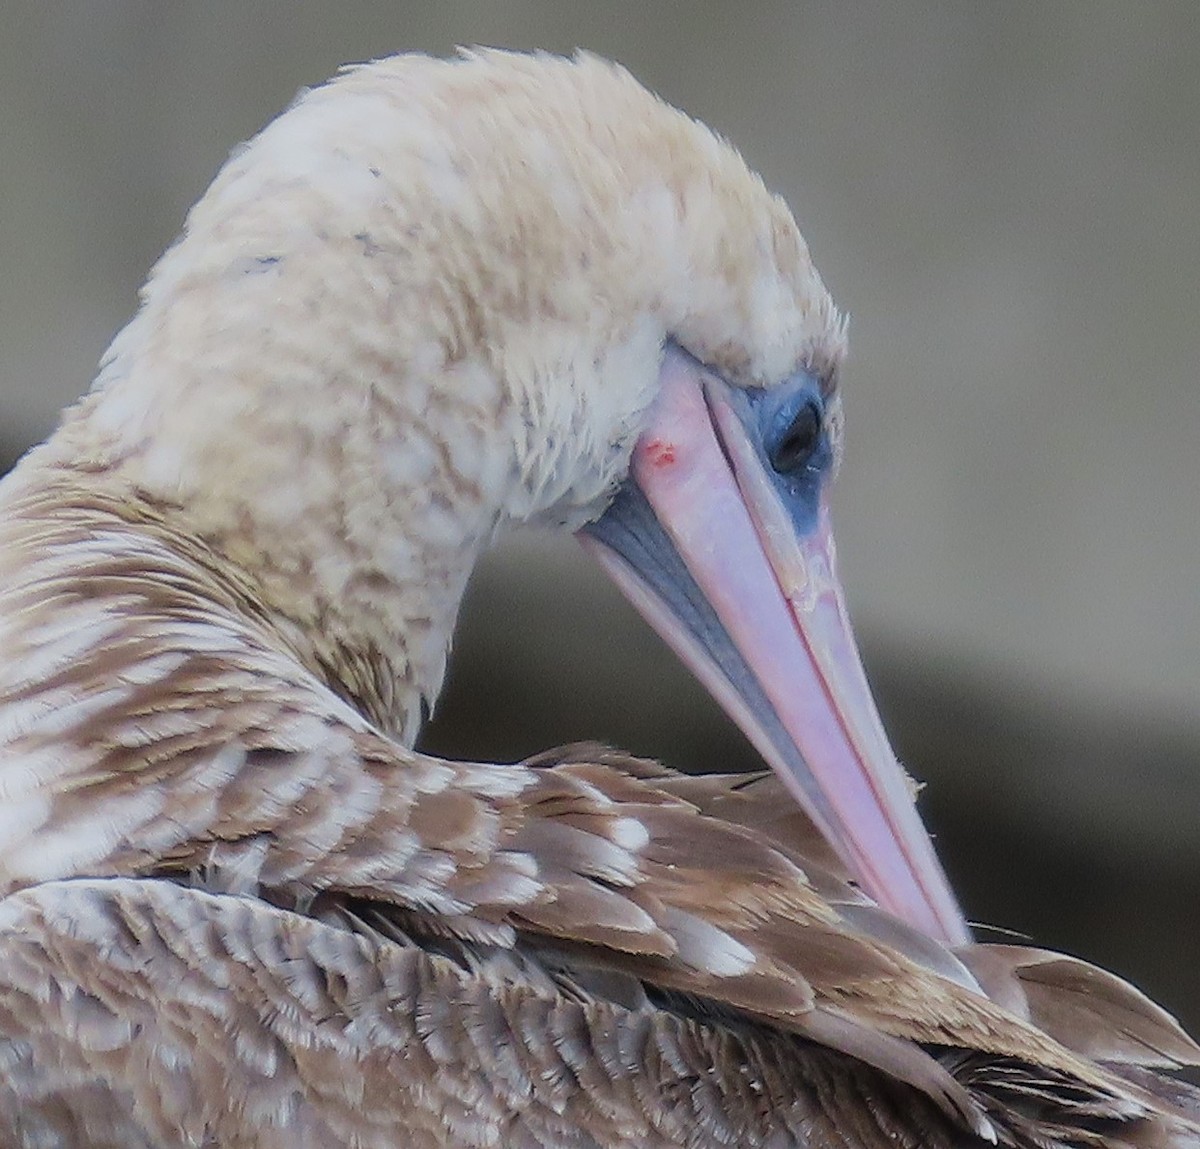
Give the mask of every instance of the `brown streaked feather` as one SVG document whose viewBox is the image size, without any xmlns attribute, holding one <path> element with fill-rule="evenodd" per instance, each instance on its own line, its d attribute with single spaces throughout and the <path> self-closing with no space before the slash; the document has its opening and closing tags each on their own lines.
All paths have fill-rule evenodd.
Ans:
<svg viewBox="0 0 1200 1149">
<path fill-rule="evenodd" d="M 859 1061 L 771 1029 L 639 1001 L 627 1006 L 587 991 L 563 992 L 563 981 L 521 950 L 475 950 L 471 961 L 318 922 L 244 897 L 212 895 L 158 879 L 94 879 L 46 883 L 0 901 L 7 960 L 0 967 L 0 1019 L 11 1040 L 0 1090 L 0 1112 L 30 1141 L 53 1129 L 74 1140 L 95 1146 L 168 1145 L 206 1136 L 223 1145 L 441 1146 L 446 1115 L 464 1147 L 490 1144 L 489 1126 L 510 1128 L 515 1144 L 534 1146 L 761 1144 L 963 1147 L 961 1127 L 917 1091 Z M 1137 1103 L 1086 1087 L 1062 1072 L 966 1051 L 944 1051 L 940 1070 L 988 1114 L 1001 1145 L 1142 1148 L 1188 1144 L 1186 1129 L 1176 1118 L 1142 1116 Z M 285 1116 L 291 1128 L 272 1131 Z"/>
<path fill-rule="evenodd" d="M 58 781 L 45 825 L 65 846 L 31 853 L 19 835 L 0 856 L 9 889 L 66 878 L 168 874 L 342 920 L 371 920 L 416 944 L 474 953 L 469 966 L 504 959 L 558 970 L 547 982 L 593 1008 L 613 1008 L 597 987 L 613 987 L 658 1018 L 644 994 L 720 1020 L 838 1050 L 928 1097 L 940 1111 L 984 1133 L 997 1129 L 1011 1078 L 1068 1083 L 1114 1121 L 1149 1112 L 1148 1093 L 1091 1061 L 1106 1021 L 1182 1062 L 1195 1052 L 1144 999 L 1109 991 L 1110 1012 L 1079 1012 L 1079 979 L 1025 951 L 1005 969 L 1003 947 L 962 955 L 977 977 L 1012 1005 L 1009 983 L 1021 985 L 1025 1006 L 1013 1012 L 979 995 L 954 958 L 929 941 L 920 946 L 849 884 L 802 816 L 781 804 L 775 783 L 765 778 L 688 778 L 651 763 L 592 747 L 574 747 L 507 768 L 443 762 L 407 751 L 377 733 L 312 674 L 274 648 L 236 594 L 206 596 L 203 551 L 172 537 L 169 547 L 104 506 L 59 504 L 52 521 L 23 536 L 10 519 L 8 542 L 37 547 L 36 574 L 82 536 L 112 532 L 125 560 L 105 550 L 49 580 L 54 593 L 23 608 L 27 632 L 36 636 L 49 612 L 68 637 L 71 614 L 103 610 L 114 639 L 72 660 L 78 718 L 36 703 L 57 689 L 54 675 L 16 695 L 29 710 L 6 754 L 33 769 L 56 746 Z M 307 930 L 306 919 L 240 901 L 240 958 L 259 982 L 285 958 L 279 929 Z M 79 841 L 97 808 L 118 811 L 121 832 Z M 110 1045 L 124 1022 L 89 1007 L 95 1032 L 84 1044 Z M 166 786 L 174 797 L 170 819 L 138 798 L 148 785 Z M 47 953 L 41 976 L 84 977 L 57 953 Z M 177 885 L 118 887 L 199 905 Z M 992 1064 L 1014 1066 L 992 1096 L 981 1084 Z M 944 1063 L 938 1049 L 976 1050 L 978 1060 Z M 851 1104 L 836 1091 L 820 1103 L 834 1113 Z M 1102 1046 L 1110 1058 L 1129 1046 L 1128 1040 Z M 29 906 L 42 884 L 10 904 Z M 134 577 L 157 564 L 157 578 Z"/>
</svg>

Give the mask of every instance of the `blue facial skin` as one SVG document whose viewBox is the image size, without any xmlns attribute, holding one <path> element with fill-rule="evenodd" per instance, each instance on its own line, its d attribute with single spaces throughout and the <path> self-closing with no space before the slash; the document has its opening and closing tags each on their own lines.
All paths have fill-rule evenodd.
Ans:
<svg viewBox="0 0 1200 1149">
<path fill-rule="evenodd" d="M 728 397 L 741 419 L 766 475 L 770 478 L 790 516 L 797 535 L 803 537 L 816 528 L 822 490 L 833 464 L 833 448 L 825 422 L 826 402 L 818 378 L 807 372 L 800 372 L 770 389 L 732 389 Z M 795 448 L 809 444 L 805 432 L 813 430 L 810 446 L 800 450 Z"/>
</svg>

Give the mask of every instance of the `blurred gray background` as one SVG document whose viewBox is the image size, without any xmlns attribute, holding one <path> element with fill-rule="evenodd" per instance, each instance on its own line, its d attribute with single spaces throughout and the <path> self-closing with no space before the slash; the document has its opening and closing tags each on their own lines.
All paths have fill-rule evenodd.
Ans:
<svg viewBox="0 0 1200 1149">
<path fill-rule="evenodd" d="M 620 59 L 654 89 L 730 137 L 792 204 L 828 283 L 854 320 L 847 382 L 848 456 L 836 497 L 842 568 L 872 677 L 903 761 L 929 784 L 922 806 L 972 918 L 1092 958 L 1130 977 L 1200 1030 L 1200 294 L 1200 14 L 1196 3 L 926 4 L 444 2 L 437 4 L 34 0 L 5 4 L 0 22 L 0 456 L 5 465 L 52 427 L 57 409 L 84 389 L 108 340 L 134 309 L 137 284 L 232 146 L 341 63 L 413 48 L 443 54 L 459 43 L 593 50 Z M 453 680 L 427 744 L 446 752 L 501 759 L 581 737 L 604 739 L 690 769 L 740 769 L 754 764 L 740 738 L 566 540 L 510 545 L 479 573 L 465 610 Z"/>
</svg>

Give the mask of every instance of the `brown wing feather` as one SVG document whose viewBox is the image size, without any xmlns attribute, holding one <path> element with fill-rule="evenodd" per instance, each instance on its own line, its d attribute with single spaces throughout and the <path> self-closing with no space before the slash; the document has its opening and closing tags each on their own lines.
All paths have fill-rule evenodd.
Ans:
<svg viewBox="0 0 1200 1149">
<path fill-rule="evenodd" d="M 266 1149 L 353 1144 L 366 1149 L 438 1149 L 450 1134 L 462 1149 L 493 1145 L 496 1128 L 520 1149 L 760 1145 L 957 1148 L 960 1134 L 933 1104 L 876 1070 L 776 1032 L 710 1024 L 642 1003 L 634 1008 L 564 994 L 518 951 L 491 951 L 471 968 L 416 948 L 349 932 L 242 897 L 216 896 L 155 880 L 107 879 L 47 883 L 0 901 L 6 960 L 0 964 L 0 1026 L 13 1042 L 0 1085 L 0 1142 L 88 1144 L 92 1149 L 194 1143 L 261 1146 Z"/>
<path fill-rule="evenodd" d="M 1078 959 L 1017 945 L 976 945 L 963 950 L 962 957 L 978 977 L 986 992 L 1016 1015 L 1025 1018 L 1078 1053 L 1094 1060 L 1161 1068 L 1197 1064 L 1198 1048 L 1169 1014 L 1124 980 Z"/>
</svg>

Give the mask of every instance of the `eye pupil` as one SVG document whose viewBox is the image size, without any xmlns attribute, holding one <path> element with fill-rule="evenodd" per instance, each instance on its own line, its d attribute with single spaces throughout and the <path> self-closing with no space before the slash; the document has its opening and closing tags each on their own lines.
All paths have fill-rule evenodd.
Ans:
<svg viewBox="0 0 1200 1149">
<path fill-rule="evenodd" d="M 776 472 L 782 474 L 793 473 L 806 465 L 818 443 L 820 431 L 820 416 L 812 404 L 806 404 L 797 414 L 771 453 L 770 463 Z"/>
</svg>

